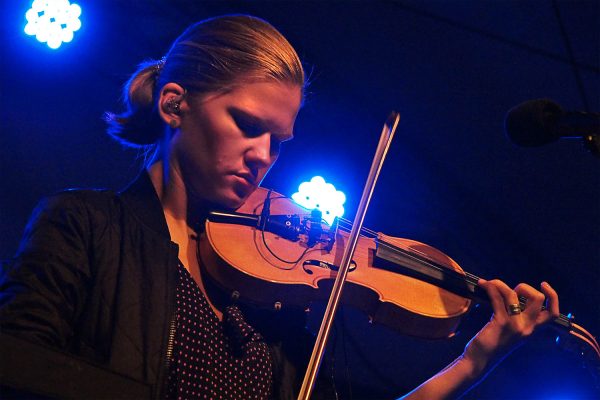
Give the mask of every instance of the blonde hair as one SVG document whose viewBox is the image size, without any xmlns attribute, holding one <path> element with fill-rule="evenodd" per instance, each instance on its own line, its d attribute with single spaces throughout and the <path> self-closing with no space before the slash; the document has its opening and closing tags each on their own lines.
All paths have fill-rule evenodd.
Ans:
<svg viewBox="0 0 600 400">
<path fill-rule="evenodd" d="M 121 114 L 107 113 L 108 133 L 124 144 L 135 147 L 143 147 L 157 144 L 161 139 L 165 130 L 156 108 L 159 90 L 167 83 L 172 82 L 180 84 L 189 93 L 200 95 L 211 92 L 226 91 L 243 82 L 273 80 L 298 85 L 303 92 L 306 84 L 303 66 L 295 50 L 282 34 L 266 21 L 256 17 L 245 15 L 226 15 L 205 20 L 192 25 L 178 37 L 165 57 L 160 60 L 152 60 L 142 63 L 126 84 L 124 88 L 123 99 L 127 110 Z"/>
</svg>

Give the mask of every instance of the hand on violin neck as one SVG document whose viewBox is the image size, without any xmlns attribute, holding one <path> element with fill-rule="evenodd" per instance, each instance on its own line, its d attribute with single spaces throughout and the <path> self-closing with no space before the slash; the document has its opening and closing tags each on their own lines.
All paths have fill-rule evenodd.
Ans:
<svg viewBox="0 0 600 400">
<path fill-rule="evenodd" d="M 463 356 L 473 364 L 476 372 L 483 373 L 491 369 L 521 344 L 538 329 L 559 316 L 559 308 L 558 295 L 546 281 L 541 284 L 539 291 L 527 284 L 522 283 L 512 289 L 500 280 L 487 281 L 482 279 L 478 283 L 488 294 L 493 310 L 493 314 L 491 319 L 466 346 Z M 524 306 L 520 304 L 519 298 L 526 299 Z M 543 306 L 547 298 L 547 307 Z"/>
</svg>

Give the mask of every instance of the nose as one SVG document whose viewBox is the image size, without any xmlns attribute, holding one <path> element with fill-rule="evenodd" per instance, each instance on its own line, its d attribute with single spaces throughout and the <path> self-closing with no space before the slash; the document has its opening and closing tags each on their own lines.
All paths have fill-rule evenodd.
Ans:
<svg viewBox="0 0 600 400">
<path fill-rule="evenodd" d="M 266 168 L 270 167 L 276 158 L 276 154 L 272 154 L 271 143 L 272 139 L 270 133 L 265 133 L 252 139 L 251 144 L 246 153 L 246 162 L 250 168 L 257 169 Z"/>
</svg>

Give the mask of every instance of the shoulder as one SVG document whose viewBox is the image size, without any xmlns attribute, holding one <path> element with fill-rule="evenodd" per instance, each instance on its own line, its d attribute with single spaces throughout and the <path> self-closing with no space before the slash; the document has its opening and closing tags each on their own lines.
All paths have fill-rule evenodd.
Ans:
<svg viewBox="0 0 600 400">
<path fill-rule="evenodd" d="M 152 232 L 168 239 L 169 235 L 161 204 L 149 179 L 144 174 L 123 191 L 118 192 L 104 189 L 72 189 L 59 192 L 43 198 L 34 210 L 25 231 L 26 237 L 34 230 L 49 228 L 59 232 L 67 231 L 80 236 L 92 238 L 96 241 L 108 233 L 113 237 L 119 236 L 124 232 L 135 234 Z"/>
<path fill-rule="evenodd" d="M 31 215 L 26 231 L 26 237 L 33 230 L 38 230 L 47 227 L 53 227 L 62 231 L 67 230 L 80 232 L 101 229 L 109 225 L 119 215 L 122 208 L 117 194 L 113 191 L 100 189 L 69 189 L 48 196 L 41 199 Z"/>
<path fill-rule="evenodd" d="M 68 189 L 48 196 L 41 199 L 34 211 L 34 217 L 40 214 L 48 214 L 52 215 L 61 214 L 66 215 L 67 213 L 84 215 L 86 214 L 100 212 L 109 212 L 117 208 L 119 200 L 117 194 L 113 191 L 102 189 Z"/>
<path fill-rule="evenodd" d="M 43 198 L 40 203 L 50 206 L 58 206 L 83 207 L 88 206 L 90 207 L 106 205 L 115 199 L 117 196 L 116 192 L 106 189 L 67 189 L 52 194 Z"/>
</svg>

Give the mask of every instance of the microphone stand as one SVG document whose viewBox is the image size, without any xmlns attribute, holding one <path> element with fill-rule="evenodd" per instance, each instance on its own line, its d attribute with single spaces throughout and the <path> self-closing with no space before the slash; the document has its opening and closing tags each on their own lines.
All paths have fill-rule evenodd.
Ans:
<svg viewBox="0 0 600 400">
<path fill-rule="evenodd" d="M 348 241 L 348 245 L 345 249 L 342 259 L 325 312 L 324 318 L 320 327 L 299 395 L 298 400 L 308 400 L 313 390 L 315 381 L 322 359 L 329 334 L 341 297 L 343 288 L 350 265 L 370 200 L 385 157 L 389 148 L 400 119 L 400 113 L 392 112 L 384 125 L 363 193 Z"/>
</svg>

